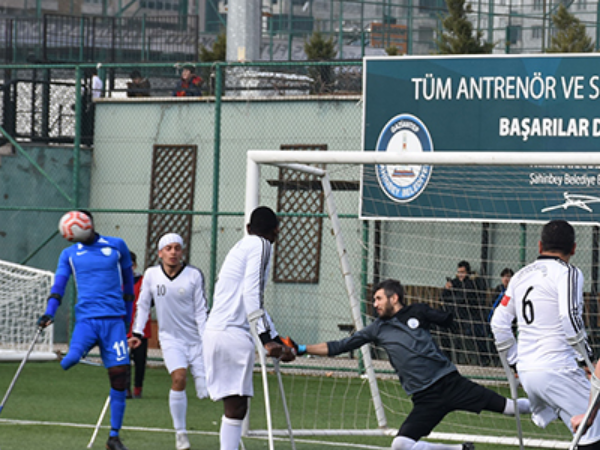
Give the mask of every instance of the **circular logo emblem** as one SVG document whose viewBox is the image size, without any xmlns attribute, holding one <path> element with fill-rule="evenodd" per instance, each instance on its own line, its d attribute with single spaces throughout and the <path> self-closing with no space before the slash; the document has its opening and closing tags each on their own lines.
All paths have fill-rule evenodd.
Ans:
<svg viewBox="0 0 600 450">
<path fill-rule="evenodd" d="M 112 252 L 112 249 L 109 247 L 103 247 L 101 250 L 102 253 L 106 256 L 110 256 Z"/>
<path fill-rule="evenodd" d="M 415 329 L 419 327 L 419 320 L 416 318 L 410 318 L 407 322 L 408 327 L 412 329 Z"/>
<path fill-rule="evenodd" d="M 430 134 L 424 124 L 417 117 L 407 114 L 403 114 L 395 117 L 387 123 L 380 134 L 375 151 L 403 153 L 401 152 L 433 152 L 433 146 Z M 388 197 L 397 202 L 405 203 L 414 200 L 423 192 L 431 176 L 432 166 L 428 165 L 376 165 L 377 178 L 382 189 Z"/>
</svg>

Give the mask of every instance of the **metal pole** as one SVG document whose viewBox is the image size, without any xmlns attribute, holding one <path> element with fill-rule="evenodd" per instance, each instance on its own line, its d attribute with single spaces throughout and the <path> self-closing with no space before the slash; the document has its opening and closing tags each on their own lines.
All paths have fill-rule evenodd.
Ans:
<svg viewBox="0 0 600 450">
<path fill-rule="evenodd" d="M 490 223 L 485 222 L 482 223 L 481 238 L 481 259 L 480 276 L 482 276 L 486 283 L 486 285 L 489 285 L 490 272 L 489 271 L 489 253 L 490 241 L 489 237 L 490 231 Z"/>
<path fill-rule="evenodd" d="M 595 49 L 597 52 L 600 48 L 600 1 L 597 2 L 596 21 L 596 34 L 595 45 Z"/>
<path fill-rule="evenodd" d="M 365 57 L 365 42 L 364 21 L 364 0 L 361 0 L 360 22 L 360 27 L 361 27 L 360 31 L 361 35 L 360 34 L 361 44 L 361 57 Z M 312 5 L 312 0 L 311 3 Z"/>
<path fill-rule="evenodd" d="M 520 262 L 520 266 L 523 267 L 527 264 L 526 257 L 527 234 L 527 225 L 523 223 L 521 224 L 520 225 L 520 253 L 519 258 Z"/>
<path fill-rule="evenodd" d="M 288 61 L 292 61 L 292 54 L 293 34 L 292 26 L 293 18 L 293 2 L 292 0 L 287 0 L 289 1 L 288 22 Z"/>
<path fill-rule="evenodd" d="M 488 5 L 488 40 L 489 44 L 494 42 L 493 34 L 494 12 L 494 0 L 489 0 Z"/>
<path fill-rule="evenodd" d="M 545 45 L 546 25 L 546 0 L 542 0 L 543 7 L 542 16 L 542 37 L 541 42 L 542 40 L 541 48 L 541 52 L 545 54 Z"/>
<path fill-rule="evenodd" d="M 141 28 L 142 45 L 141 46 L 141 56 L 142 62 L 146 60 L 145 48 L 146 44 L 146 14 L 144 13 L 142 17 Z"/>
<path fill-rule="evenodd" d="M 338 28 L 339 26 L 338 35 L 338 42 L 339 60 L 343 59 L 343 4 L 343 0 L 339 0 L 339 7 Z"/>
<path fill-rule="evenodd" d="M 82 94 L 81 90 L 82 69 L 78 64 L 75 71 L 75 130 L 73 154 L 72 202 L 73 208 L 76 209 L 79 207 L 79 185 L 80 169 L 79 171 L 80 159 L 81 135 L 82 129 L 82 116 L 83 112 L 82 107 Z"/>
<path fill-rule="evenodd" d="M 84 22 L 85 18 L 81 16 L 80 21 L 80 36 L 79 57 L 79 62 L 83 62 L 84 60 L 84 51 L 85 41 Z"/>
<path fill-rule="evenodd" d="M 373 268 L 373 283 L 375 284 L 379 283 L 381 274 L 381 269 L 380 265 L 381 257 L 381 247 L 382 225 L 382 221 L 376 220 L 374 226 L 374 245 Z"/>
<path fill-rule="evenodd" d="M 361 288 L 362 298 L 367 301 L 369 300 L 367 296 L 368 292 L 368 270 L 369 248 L 369 221 L 362 221 L 362 242 L 361 275 Z M 366 309 L 366 305 L 363 301 L 361 304 L 361 312 L 363 316 L 363 323 L 365 323 Z"/>
<path fill-rule="evenodd" d="M 414 5 L 412 0 L 408 0 L 407 9 L 408 7 L 407 16 L 407 44 L 406 53 L 410 56 L 413 52 L 413 9 Z"/>
<path fill-rule="evenodd" d="M 591 273 L 590 302 L 589 306 L 590 314 L 590 324 L 592 343 L 595 346 L 598 333 L 598 303 L 599 259 L 600 227 L 594 226 L 592 229 L 592 256 Z"/>
<path fill-rule="evenodd" d="M 212 306 L 212 300 L 217 272 L 217 251 L 218 229 L 219 195 L 219 186 L 220 174 L 219 170 L 220 160 L 220 146 L 221 124 L 222 100 L 222 92 L 223 88 L 222 75 L 222 63 L 215 64 L 215 103 L 213 161 L 213 181 L 212 204 L 211 229 L 210 277 L 209 297 L 209 306 Z"/>
</svg>

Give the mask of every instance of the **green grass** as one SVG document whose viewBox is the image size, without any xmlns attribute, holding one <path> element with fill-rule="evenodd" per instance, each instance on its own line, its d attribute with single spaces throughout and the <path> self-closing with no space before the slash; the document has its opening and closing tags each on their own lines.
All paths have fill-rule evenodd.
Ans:
<svg viewBox="0 0 600 450">
<path fill-rule="evenodd" d="M 34 449 L 57 450 L 85 449 L 108 393 L 109 383 L 105 368 L 79 364 L 65 373 L 57 363 L 27 363 L 0 417 L 0 450 Z M 292 422 L 296 428 L 311 427 L 315 422 L 336 427 L 343 423 L 345 416 L 344 411 L 354 404 L 363 405 L 368 423 L 375 423 L 368 391 L 363 380 L 355 380 L 297 376 L 285 378 L 286 392 L 320 392 L 316 397 L 287 395 L 290 408 L 295 411 L 299 409 L 310 412 L 303 415 L 292 413 Z M 168 407 L 168 394 L 171 379 L 163 368 L 148 368 L 142 399 L 128 400 L 122 440 L 132 450 L 174 449 L 174 435 Z M 218 435 L 222 411 L 222 403 L 196 399 L 192 383 L 188 384 L 188 427 L 192 449 L 218 449 Z M 392 437 L 296 437 L 297 450 L 314 450 L 327 448 L 335 450 L 349 448 L 347 444 L 387 447 L 391 445 Z M 260 376 L 255 377 L 256 396 L 251 405 L 251 428 L 266 428 Z M 279 404 L 276 380 L 272 377 L 270 381 L 275 427 L 285 428 L 285 420 Z M 4 395 L 19 363 L 1 363 L 0 368 L 0 396 Z M 265 439 L 243 438 L 246 450 L 268 449 L 268 445 Z M 102 449 L 108 434 L 108 413 L 93 448 Z M 387 414 L 391 427 L 398 427 L 403 419 L 403 414 Z M 478 444 L 476 450 L 499 450 L 500 446 Z M 288 439 L 276 442 L 277 449 L 291 449 Z M 397 381 L 389 382 L 391 387 L 397 385 L 398 397 L 404 397 Z M 446 431 L 453 427 L 443 423 L 435 430 Z M 490 430 L 499 426 L 489 419 Z M 400 403 L 393 396 L 386 401 Z M 27 425 L 10 421 L 31 421 Z M 324 411 L 322 417 L 312 412 Z M 146 428 L 139 431 L 128 427 Z M 327 445 L 314 441 L 328 441 Z"/>
</svg>

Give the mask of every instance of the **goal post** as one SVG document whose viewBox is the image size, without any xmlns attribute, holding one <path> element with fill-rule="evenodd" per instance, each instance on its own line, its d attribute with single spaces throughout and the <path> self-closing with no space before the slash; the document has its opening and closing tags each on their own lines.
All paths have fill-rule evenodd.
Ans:
<svg viewBox="0 0 600 450">
<path fill-rule="evenodd" d="M 51 272 L 42 270 L 5 261 L 0 261 L 0 312 L 0 361 L 21 361 L 26 353 L 37 328 L 36 322 L 40 316 L 44 314 L 47 299 L 55 275 Z M 39 338 L 34 349 L 30 355 L 28 360 L 37 361 L 47 361 L 57 359 L 53 349 L 53 327 L 49 327 Z"/>
<path fill-rule="evenodd" d="M 566 216 L 576 226 L 578 253 L 573 262 L 586 274 L 586 322 L 591 339 L 598 339 L 598 264 L 589 263 L 598 257 L 600 230 L 600 198 L 580 193 L 577 178 L 600 181 L 600 154 L 587 152 L 391 152 L 250 150 L 247 154 L 247 170 L 245 206 L 246 224 L 253 208 L 262 204 L 275 208 L 285 222 L 281 234 L 284 239 L 313 220 L 324 220 L 322 239 L 314 241 L 321 249 L 318 281 L 307 281 L 298 276 L 274 280 L 267 287 L 266 304 L 281 334 L 290 334 L 298 343 L 309 344 L 347 337 L 348 328 L 341 328 L 345 321 L 357 331 L 372 320 L 370 283 L 387 278 L 398 278 L 405 286 L 407 303 L 425 302 L 436 308 L 454 307 L 442 296 L 446 279 L 454 277 L 458 261 L 465 259 L 472 263 L 472 277 L 481 281 L 482 295 L 467 317 L 458 317 L 459 329 L 432 329 L 433 338 L 463 374 L 509 397 L 510 390 L 486 323 L 503 267 L 517 269 L 537 256 L 536 244 L 543 222 Z M 341 355 L 335 358 L 303 357 L 281 367 L 294 435 L 394 435 L 412 407 L 381 348 L 365 346 L 358 355 Z M 481 217 L 478 210 L 461 210 L 470 203 L 450 197 L 444 199 L 447 217 L 400 217 L 385 219 L 363 215 L 362 203 L 375 200 L 366 198 L 364 172 L 380 165 L 429 165 L 434 174 L 443 172 L 446 179 L 465 186 L 462 196 L 474 195 L 483 208 L 490 199 L 537 207 L 537 217 Z M 448 416 L 428 438 L 519 446 L 513 418 L 484 412 L 480 415 L 457 412 Z M 553 423 L 545 431 L 536 427 L 528 417 L 521 417 L 525 447 L 561 448 L 571 439 L 563 424 Z M 294 212 L 281 209 L 285 192 L 322 193 L 324 211 Z M 565 192 L 544 193 L 545 184 L 532 181 L 525 192 L 516 187 L 516 179 L 530 173 L 560 175 L 571 184 L 562 186 Z M 279 420 L 277 380 L 268 374 L 274 435 L 287 436 L 286 425 Z M 471 180 L 454 167 L 471 166 L 475 176 L 490 176 L 490 189 L 468 190 Z M 298 172 L 319 180 L 319 187 L 304 177 L 296 186 L 285 185 L 280 170 Z M 255 404 L 248 434 L 261 434 L 264 423 Z M 300 206 L 313 200 L 297 194 L 289 201 Z M 299 253 L 311 243 L 297 239 L 293 249 Z M 276 247 L 274 268 L 283 260 Z M 473 332 L 480 324 L 485 330 L 483 334 Z M 500 178 L 494 178 L 499 168 L 503 170 Z M 548 204 L 539 210 L 540 199 Z"/>
<path fill-rule="evenodd" d="M 314 167 L 298 164 L 279 164 L 280 167 L 312 175 L 320 179 L 329 217 L 332 225 L 332 233 L 335 238 L 337 252 L 346 290 L 350 303 L 350 308 L 355 329 L 359 330 L 364 327 L 359 300 L 347 254 L 343 236 L 339 222 L 336 205 L 327 171 Z M 369 386 L 377 419 L 378 427 L 383 430 L 387 428 L 387 423 L 377 384 L 369 347 L 364 345 L 361 349 L 362 359 L 364 363 L 364 370 L 369 381 Z M 258 189 L 260 172 L 258 164 L 252 164 L 249 158 L 248 162 L 246 207 L 245 216 L 248 224 L 251 212 L 259 205 L 260 196 Z"/>
</svg>

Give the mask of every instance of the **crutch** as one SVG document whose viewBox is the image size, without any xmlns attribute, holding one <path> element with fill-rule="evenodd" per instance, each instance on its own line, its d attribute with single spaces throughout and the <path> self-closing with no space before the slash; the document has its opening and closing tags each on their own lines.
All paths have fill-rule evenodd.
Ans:
<svg viewBox="0 0 600 450">
<path fill-rule="evenodd" d="M 255 340 L 255 344 L 257 348 L 260 360 L 262 374 L 264 394 L 267 425 L 267 432 L 268 436 L 269 450 L 274 450 L 273 428 L 271 418 L 271 414 L 270 399 L 268 393 L 268 386 L 266 362 L 265 351 L 264 347 L 262 345 L 257 329 L 257 321 L 264 316 L 264 312 L 261 308 L 248 315 L 248 320 L 250 324 L 251 332 Z"/>
<path fill-rule="evenodd" d="M 13 378 L 6 393 L 5 394 L 1 404 L 0 405 L 0 414 L 3 409 L 7 401 L 9 396 L 15 385 L 18 378 L 34 347 L 39 337 L 43 330 L 43 327 L 38 327 L 35 334 L 33 339 L 26 354 L 20 364 L 18 368 L 16 373 Z"/>
<path fill-rule="evenodd" d="M 597 405 L 598 401 L 600 397 L 600 380 L 592 373 L 591 382 L 591 391 L 590 395 L 591 399 L 590 403 L 585 413 L 582 421 L 577 430 L 575 434 L 572 442 L 568 450 L 574 450 L 578 447 L 578 443 L 582 436 L 588 428 L 587 423 L 589 419 L 594 411 Z"/>
<path fill-rule="evenodd" d="M 92 448 L 102 423 L 105 415 L 110 403 L 110 395 L 108 395 L 105 402 L 100 415 L 97 422 L 90 440 L 87 446 L 88 449 Z"/>
<path fill-rule="evenodd" d="M 522 427 L 520 419 L 520 415 L 518 401 L 518 382 L 508 362 L 508 352 L 515 342 L 513 337 L 503 342 L 495 342 L 499 355 L 499 357 L 507 377 L 509 383 L 511 396 L 514 406 L 514 411 L 518 435 L 520 450 L 524 450 Z"/>
<path fill-rule="evenodd" d="M 293 435 L 292 427 L 285 394 L 282 378 L 279 365 L 279 358 L 273 358 L 273 363 L 274 367 L 277 377 L 284 410 L 287 423 L 288 431 L 289 436 L 292 450 L 296 450 L 295 443 Z"/>
<path fill-rule="evenodd" d="M 584 360 L 586 365 L 593 375 L 595 369 L 594 365 L 590 359 L 587 350 L 585 342 L 586 333 L 582 330 L 572 337 L 567 338 L 567 342 L 579 353 Z"/>
<path fill-rule="evenodd" d="M 591 381 L 590 402 L 583 419 L 577 431 L 569 448 L 569 450 L 576 450 L 579 441 L 587 429 L 588 428 L 587 423 L 593 412 L 597 404 L 600 397 L 600 380 L 596 377 L 594 365 L 590 359 L 585 344 L 585 334 L 583 329 L 574 336 L 570 338 L 567 338 L 568 343 L 582 356 L 591 373 Z"/>
</svg>

